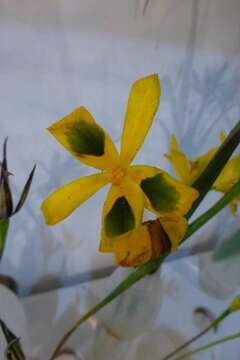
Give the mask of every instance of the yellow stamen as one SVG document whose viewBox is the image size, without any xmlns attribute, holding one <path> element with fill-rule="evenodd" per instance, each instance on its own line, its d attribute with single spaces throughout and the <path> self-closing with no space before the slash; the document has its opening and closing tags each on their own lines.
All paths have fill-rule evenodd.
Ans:
<svg viewBox="0 0 240 360">
<path fill-rule="evenodd" d="M 112 171 L 111 174 L 111 181 L 113 185 L 117 185 L 119 186 L 125 178 L 127 174 L 127 169 L 122 167 L 118 167 Z"/>
</svg>

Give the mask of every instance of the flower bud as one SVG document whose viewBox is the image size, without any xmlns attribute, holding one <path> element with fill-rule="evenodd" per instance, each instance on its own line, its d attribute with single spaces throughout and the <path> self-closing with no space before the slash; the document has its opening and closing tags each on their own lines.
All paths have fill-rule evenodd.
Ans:
<svg viewBox="0 0 240 360">
<path fill-rule="evenodd" d="M 15 208 L 13 207 L 13 203 L 11 190 L 9 182 L 9 176 L 12 175 L 8 170 L 7 161 L 7 139 L 5 139 L 3 147 L 3 159 L 0 163 L 0 258 L 2 256 L 8 232 L 9 222 L 10 217 L 17 213 L 21 209 L 25 202 L 30 189 L 35 170 L 35 165 L 31 172 L 25 185 L 23 189 L 18 202 Z"/>
<path fill-rule="evenodd" d="M 12 197 L 9 182 L 8 180 L 9 174 L 7 166 L 7 158 L 6 151 L 7 143 L 7 139 L 5 139 L 3 149 L 3 160 L 0 165 L 0 219 L 6 219 L 10 217 L 12 213 L 13 207 Z"/>
<path fill-rule="evenodd" d="M 240 295 L 239 295 L 235 297 L 231 304 L 229 308 L 230 312 L 232 312 L 239 311 L 240 309 Z"/>
</svg>

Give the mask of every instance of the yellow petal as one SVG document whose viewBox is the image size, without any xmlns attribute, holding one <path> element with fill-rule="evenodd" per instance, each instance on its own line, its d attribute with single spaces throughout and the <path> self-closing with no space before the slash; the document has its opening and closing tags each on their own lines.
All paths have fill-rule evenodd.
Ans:
<svg viewBox="0 0 240 360">
<path fill-rule="evenodd" d="M 198 157 L 194 160 L 191 160 L 190 163 L 190 168 L 191 166 L 190 173 L 190 178 L 189 185 L 192 185 L 198 178 L 203 172 L 205 170 L 209 163 L 217 152 L 218 148 L 212 148 L 205 154 Z"/>
<path fill-rule="evenodd" d="M 138 182 L 145 195 L 145 206 L 151 211 L 158 215 L 164 215 L 174 213 L 181 215 L 185 215 L 190 209 L 193 203 L 199 195 L 196 190 L 174 179 L 165 172 L 157 168 L 146 166 L 131 166 L 128 171 L 130 177 L 132 177 L 134 181 Z"/>
<path fill-rule="evenodd" d="M 122 164 L 129 165 L 142 145 L 147 134 L 159 105 L 160 93 L 160 83 L 158 75 L 154 74 L 139 80 L 134 83 L 131 88 L 126 112 L 122 136 L 121 153 L 120 157 Z"/>
<path fill-rule="evenodd" d="M 226 164 L 225 168 L 216 181 L 214 185 L 214 188 L 219 191 L 227 192 L 234 184 L 235 182 L 240 176 L 236 175 L 240 173 L 240 166 L 236 163 L 239 163 L 239 157 L 237 156 L 231 160 Z M 236 217 L 238 209 L 238 204 L 237 200 L 240 200 L 240 196 L 238 199 L 232 201 L 229 205 L 232 215 Z M 226 140 L 226 135 L 224 131 L 221 131 L 219 135 L 220 142 L 222 143 Z"/>
<path fill-rule="evenodd" d="M 133 267 L 147 262 L 151 259 L 152 255 L 152 245 L 150 235 L 148 229 L 146 225 L 141 225 L 136 229 L 128 234 L 114 240 L 113 250 L 117 264 L 124 266 L 128 266 Z"/>
<path fill-rule="evenodd" d="M 142 180 L 148 178 L 148 177 L 152 177 L 157 174 L 163 172 L 162 170 L 156 167 L 145 165 L 133 165 L 128 168 L 128 172 L 127 173 L 130 179 L 140 185 Z"/>
<path fill-rule="evenodd" d="M 142 191 L 136 183 L 126 179 L 120 186 L 113 185 L 109 191 L 103 208 L 101 241 L 99 250 L 102 252 L 111 252 L 114 239 L 131 231 L 140 225 L 142 220 L 144 205 L 144 197 Z"/>
<path fill-rule="evenodd" d="M 189 160 L 185 154 L 180 150 L 176 137 L 173 135 L 170 142 L 170 149 L 169 153 L 165 155 L 171 164 L 175 172 L 179 179 L 181 179 L 184 184 L 188 185 L 192 185 L 202 173 L 206 168 L 209 163 L 215 154 L 218 148 L 211 148 L 207 153 L 200 156 L 193 160 Z"/>
<path fill-rule="evenodd" d="M 240 155 L 236 155 L 230 160 L 229 160 L 224 168 L 215 182 L 213 188 L 217 191 L 225 193 L 229 191 L 232 186 L 240 179 Z M 240 201 L 240 196 L 239 196 L 230 203 L 230 208 L 233 215 L 236 216 L 238 208 L 238 201 Z"/>
<path fill-rule="evenodd" d="M 119 162 L 119 156 L 113 143 L 108 134 L 97 124 L 92 116 L 85 107 L 80 107 L 48 128 L 50 132 L 58 141 L 61 144 L 76 158 L 83 163 L 92 166 L 96 168 L 109 170 L 115 168 Z"/>
<path fill-rule="evenodd" d="M 236 155 L 230 160 L 229 160 L 217 179 L 214 184 L 214 189 L 221 192 L 227 192 L 240 178 L 240 155 Z"/>
<path fill-rule="evenodd" d="M 105 172 L 100 174 L 92 175 L 80 178 L 58 189 L 49 195 L 42 203 L 41 207 L 46 223 L 50 225 L 53 225 L 61 221 L 67 217 L 77 208 L 84 202 L 105 185 L 109 182 L 109 177 Z"/>
<path fill-rule="evenodd" d="M 175 135 L 172 135 L 170 142 L 170 151 L 164 156 L 168 159 L 172 166 L 176 174 L 185 184 L 190 185 L 191 181 L 190 172 L 190 162 L 184 153 L 180 151 L 180 149 Z"/>
<path fill-rule="evenodd" d="M 178 247 L 180 244 L 184 236 L 188 226 L 187 221 L 184 217 L 174 215 L 170 215 L 168 216 L 162 217 L 160 218 L 160 222 L 161 224 L 168 236 L 172 246 L 171 249 L 172 252 L 177 251 Z"/>
</svg>

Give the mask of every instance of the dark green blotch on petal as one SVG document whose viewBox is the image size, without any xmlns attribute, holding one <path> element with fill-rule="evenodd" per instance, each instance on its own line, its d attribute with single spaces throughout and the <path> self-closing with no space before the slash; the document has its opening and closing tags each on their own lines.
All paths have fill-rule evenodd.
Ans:
<svg viewBox="0 0 240 360">
<path fill-rule="evenodd" d="M 121 197 L 117 199 L 112 208 L 107 215 L 105 220 L 106 232 L 107 236 L 109 237 L 113 237 L 121 235 L 131 230 L 135 227 L 135 220 L 134 215 L 130 206 L 125 197 Z"/>
<path fill-rule="evenodd" d="M 144 192 L 148 198 L 151 204 L 154 209 L 160 212 L 170 212 L 175 210 L 179 199 L 179 194 L 177 190 L 171 185 L 165 179 L 163 174 L 158 174 L 153 177 L 144 179 L 141 183 L 141 187 Z"/>
<path fill-rule="evenodd" d="M 89 155 L 100 156 L 104 154 L 104 150 L 105 136 L 104 132 L 97 124 L 93 123 L 89 123 L 85 121 L 79 121 L 69 127 L 66 134 L 69 143 L 73 151 L 79 155 Z"/>
</svg>

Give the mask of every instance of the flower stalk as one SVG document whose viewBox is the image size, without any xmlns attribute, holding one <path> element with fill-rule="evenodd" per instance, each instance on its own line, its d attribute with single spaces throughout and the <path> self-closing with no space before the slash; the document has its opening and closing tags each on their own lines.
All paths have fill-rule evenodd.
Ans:
<svg viewBox="0 0 240 360">
<path fill-rule="evenodd" d="M 240 338 L 240 332 L 238 332 L 231 335 L 220 339 L 209 343 L 193 350 L 182 355 L 174 359 L 177 360 L 182 360 L 188 358 L 193 355 L 207 350 L 215 346 L 220 345 L 226 342 L 235 340 L 239 338 Z"/>
<path fill-rule="evenodd" d="M 230 315 L 231 311 L 228 308 L 207 327 L 195 336 L 190 339 L 170 353 L 165 357 L 161 360 L 168 360 L 170 359 L 179 352 L 181 351 L 205 335 L 212 330 L 216 329 L 223 320 Z"/>
<path fill-rule="evenodd" d="M 225 195 L 220 198 L 220 200 L 215 203 L 212 207 L 190 224 L 187 230 L 185 237 L 182 242 L 183 242 L 205 224 L 212 218 L 216 215 L 232 201 L 237 196 L 239 196 L 240 192 L 240 179 Z"/>
<path fill-rule="evenodd" d="M 188 341 L 181 345 L 161 360 L 168 360 L 170 359 L 180 351 L 184 349 L 199 339 L 204 335 L 208 333 L 209 331 L 213 329 L 217 329 L 221 322 L 222 322 L 231 314 L 237 311 L 240 311 L 240 295 L 237 295 L 230 304 L 211 324 L 198 334 L 190 339 Z M 196 352 L 200 352 L 201 350 L 199 349 L 208 349 L 204 346 L 195 351 L 186 353 L 182 358 L 181 356 L 178 358 L 174 360 L 176 360 L 184 358 Z"/>
</svg>

